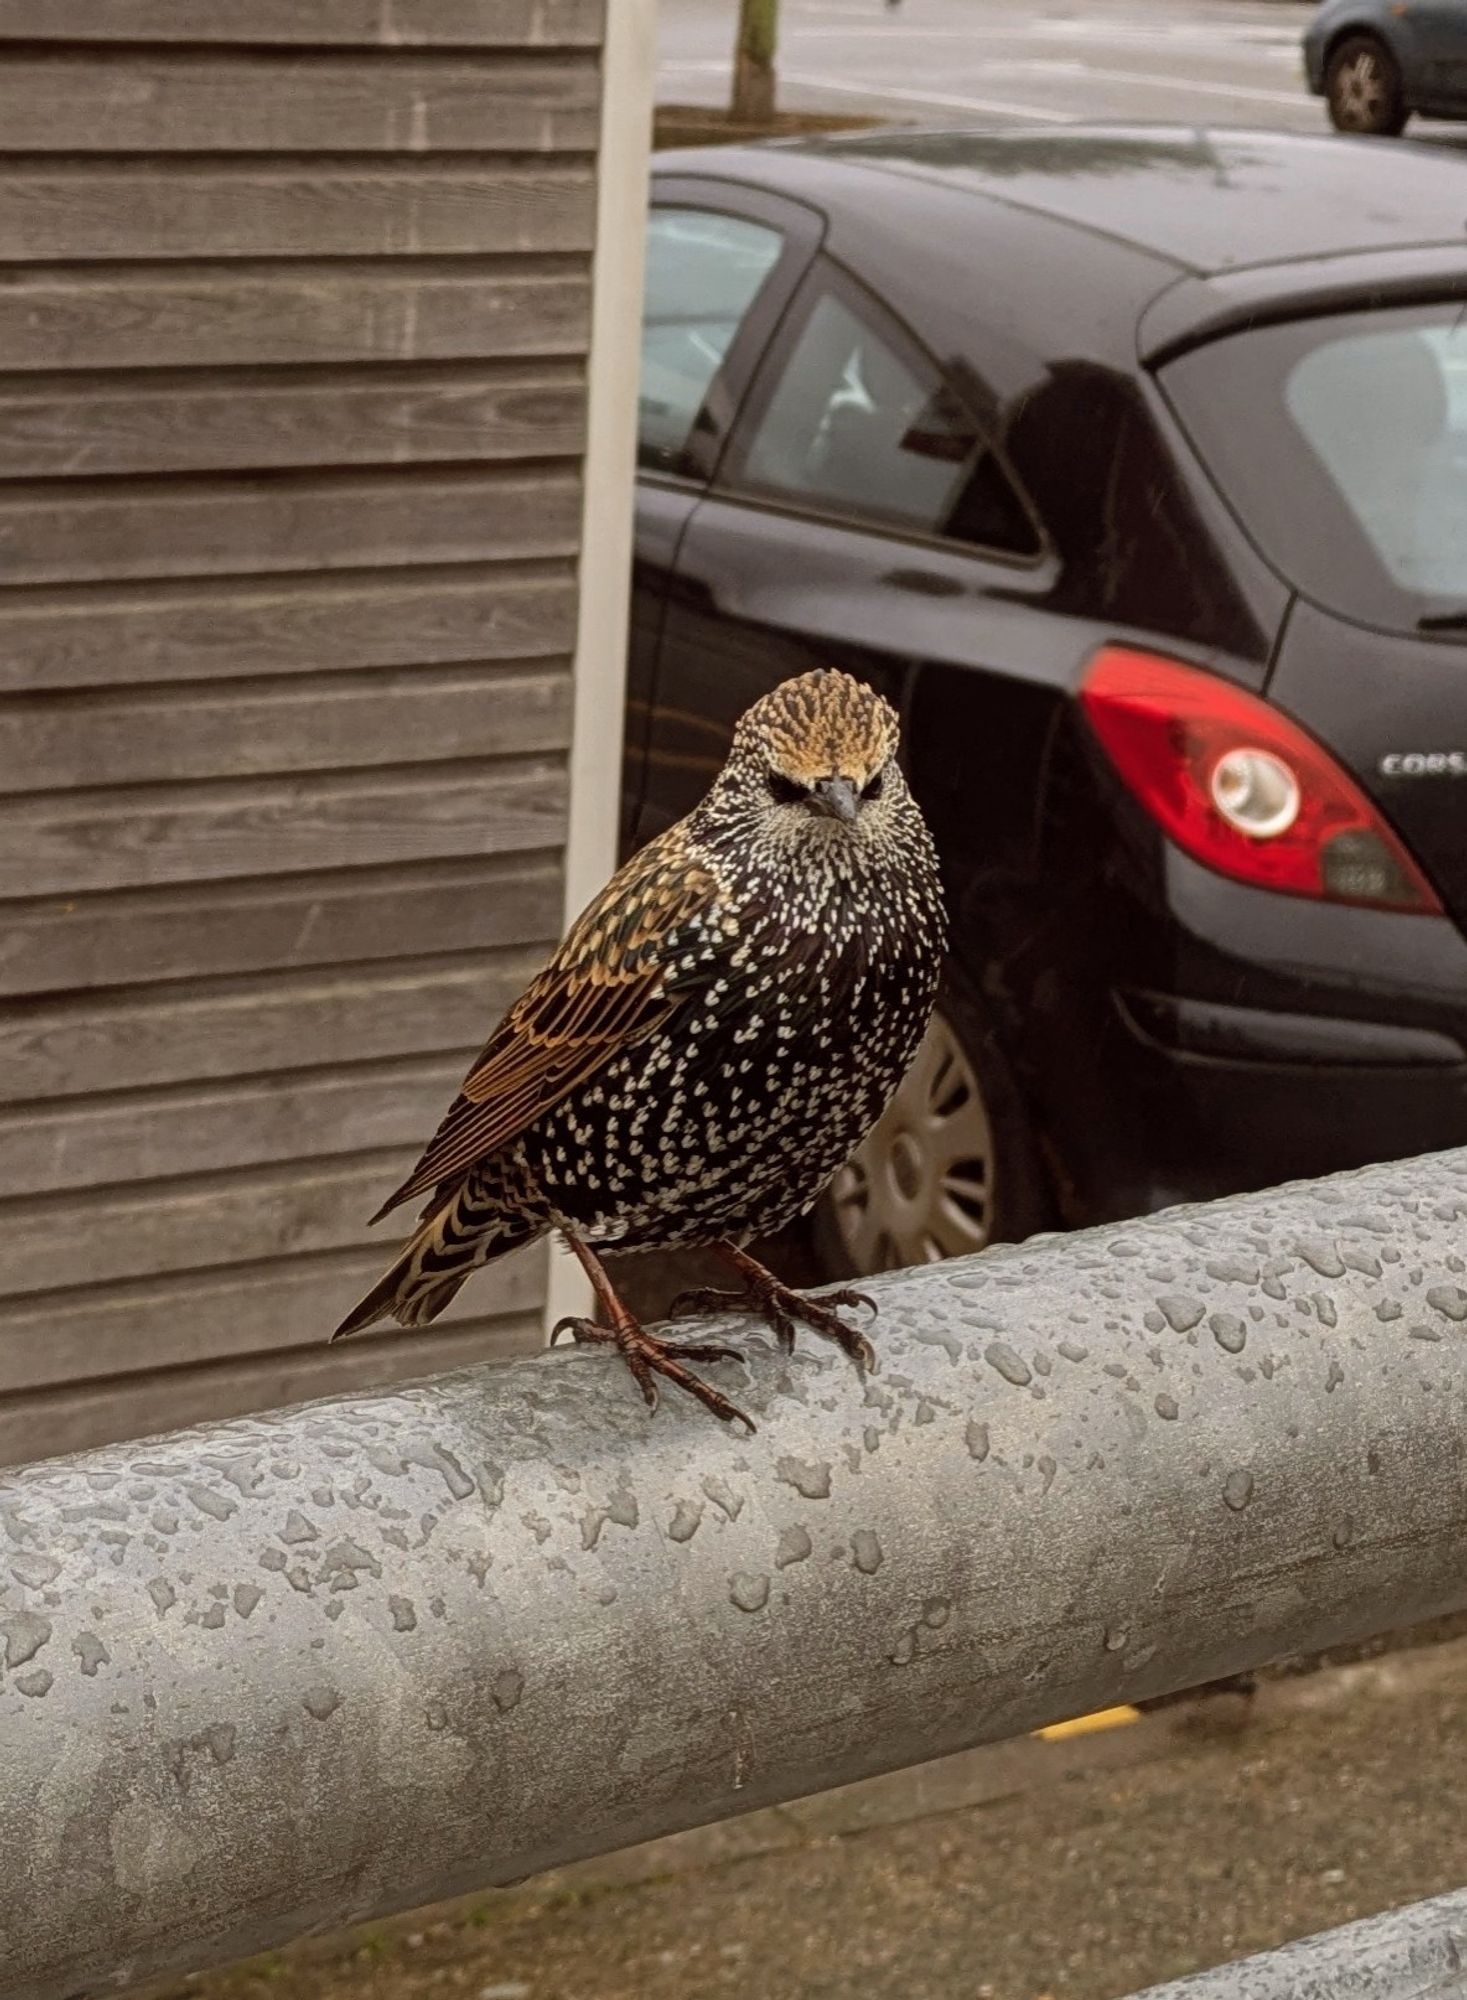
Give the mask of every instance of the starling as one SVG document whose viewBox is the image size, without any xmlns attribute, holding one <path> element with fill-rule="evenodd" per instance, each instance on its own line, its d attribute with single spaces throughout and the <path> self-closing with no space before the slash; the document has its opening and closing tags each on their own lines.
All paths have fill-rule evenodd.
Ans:
<svg viewBox="0 0 1467 2000">
<path fill-rule="evenodd" d="M 653 1409 L 659 1377 L 677 1384 L 722 1419 L 749 1419 L 688 1365 L 733 1356 L 731 1348 L 661 1340 L 644 1330 L 614 1292 L 597 1252 L 709 1245 L 738 1277 L 739 1292 L 683 1294 L 672 1309 L 739 1308 L 765 1317 L 788 1351 L 797 1319 L 836 1342 L 862 1367 L 873 1358 L 868 1343 L 833 1307 L 872 1303 L 850 1290 L 807 1299 L 782 1284 L 742 1247 L 807 1212 L 885 1107 L 915 1054 L 931 1016 L 946 936 L 935 847 L 897 761 L 898 721 L 892 706 L 850 675 L 822 668 L 778 685 L 741 716 L 726 764 L 699 806 L 633 856 L 582 914 L 559 949 L 494 1031 L 417 1166 L 372 1220 L 427 1194 L 417 1230 L 393 1266 L 336 1330 L 339 1338 L 390 1316 L 406 1327 L 435 1319 L 478 1267 L 557 1228 L 586 1271 L 607 1323 L 573 1318 L 554 1330 L 617 1347 Z"/>
</svg>

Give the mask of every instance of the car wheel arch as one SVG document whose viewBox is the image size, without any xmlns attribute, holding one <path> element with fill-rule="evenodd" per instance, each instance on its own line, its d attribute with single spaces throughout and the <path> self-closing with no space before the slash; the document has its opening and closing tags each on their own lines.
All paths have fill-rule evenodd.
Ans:
<svg viewBox="0 0 1467 2000">
<path fill-rule="evenodd" d="M 1399 65 L 1400 59 L 1383 32 L 1378 21 L 1367 14 L 1336 27 L 1332 32 L 1323 50 L 1323 63 L 1326 71 L 1346 43 L 1352 40 L 1367 39 L 1374 42 Z"/>
<path fill-rule="evenodd" d="M 1401 55 L 1381 28 L 1379 21 L 1367 16 L 1340 27 L 1334 31 L 1324 49 L 1322 63 L 1323 74 L 1327 82 L 1331 68 L 1343 48 L 1351 42 L 1365 40 L 1373 43 L 1387 59 L 1400 77 L 1404 96 L 1406 66 Z"/>
</svg>

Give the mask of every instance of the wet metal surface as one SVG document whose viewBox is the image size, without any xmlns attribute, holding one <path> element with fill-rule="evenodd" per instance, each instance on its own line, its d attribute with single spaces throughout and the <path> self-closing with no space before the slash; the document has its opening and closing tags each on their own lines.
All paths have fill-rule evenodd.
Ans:
<svg viewBox="0 0 1467 2000">
<path fill-rule="evenodd" d="M 1463 2000 L 1467 1993 L 1467 1894 L 1465 1890 L 1311 1938 L 1221 1969 L 1150 1989 L 1133 2000 Z"/>
<path fill-rule="evenodd" d="M 746 1440 L 670 1394 L 652 1421 L 614 1357 L 558 1353 L 21 1470 L 0 1478 L 0 1850 L 8 1859 L 0 1938 L 6 2000 L 49 2000 L 237 1958 L 303 1932 L 429 1901 L 661 1833 L 1467 1605 L 1461 1408 L 1467 1368 L 1467 1152 L 1015 1248 L 877 1282 L 881 1370 L 863 1389 L 843 1358 L 807 1339 L 790 1362 L 733 1325 L 752 1362 L 711 1371 L 762 1425 Z"/>
</svg>

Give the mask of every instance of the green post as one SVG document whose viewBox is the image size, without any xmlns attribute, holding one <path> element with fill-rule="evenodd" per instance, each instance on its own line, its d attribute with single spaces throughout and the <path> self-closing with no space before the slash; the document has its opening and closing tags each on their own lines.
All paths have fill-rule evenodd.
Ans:
<svg viewBox="0 0 1467 2000">
<path fill-rule="evenodd" d="M 775 109 L 775 56 L 777 33 L 778 0 L 740 0 L 731 118 L 734 123 L 765 124 L 772 120 Z"/>
</svg>

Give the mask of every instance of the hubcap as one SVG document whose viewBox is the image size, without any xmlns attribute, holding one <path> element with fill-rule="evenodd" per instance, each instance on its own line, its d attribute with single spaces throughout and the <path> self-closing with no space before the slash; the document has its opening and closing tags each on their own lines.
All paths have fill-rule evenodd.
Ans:
<svg viewBox="0 0 1467 2000">
<path fill-rule="evenodd" d="M 950 1024 L 937 1013 L 913 1064 L 890 1105 L 833 1184 L 828 1201 L 841 1247 L 854 1270 L 865 1273 L 934 1261 L 983 1249 L 991 1237 L 994 1165 L 992 1132 L 976 1074 Z"/>
<path fill-rule="evenodd" d="M 1381 64 L 1374 53 L 1365 49 L 1341 67 L 1336 76 L 1336 100 L 1342 123 L 1353 129 L 1372 129 L 1383 110 L 1385 99 L 1385 80 Z"/>
</svg>

